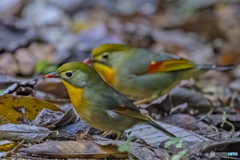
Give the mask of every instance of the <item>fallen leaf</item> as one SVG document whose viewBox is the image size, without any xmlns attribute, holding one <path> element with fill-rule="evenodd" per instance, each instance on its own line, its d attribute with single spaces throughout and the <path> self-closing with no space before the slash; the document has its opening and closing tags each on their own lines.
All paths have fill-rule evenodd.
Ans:
<svg viewBox="0 0 240 160">
<path fill-rule="evenodd" d="M 172 114 L 174 115 L 165 116 L 160 119 L 162 121 L 166 123 L 170 123 L 176 126 L 179 126 L 187 130 L 191 130 L 193 131 L 200 130 L 204 128 L 208 128 L 208 125 L 205 123 L 201 121 L 198 121 L 195 117 L 185 114 Z"/>
<path fill-rule="evenodd" d="M 43 109 L 42 109 L 40 113 L 37 116 L 30 124 L 31 125 L 37 126 L 40 127 L 45 127 L 51 129 L 55 128 L 57 126 L 53 125 L 57 122 L 63 117 L 64 113 L 60 111 L 53 111 L 45 108 Z"/>
<path fill-rule="evenodd" d="M 47 79 L 42 80 L 38 81 L 37 86 L 36 84 L 35 89 L 43 92 L 48 93 L 60 98 L 69 98 L 68 92 L 66 88 L 62 82 L 48 82 Z"/>
<path fill-rule="evenodd" d="M 32 84 L 33 81 L 35 84 L 35 79 L 37 78 L 28 78 L 30 79 L 24 78 L 19 78 L 18 76 L 18 78 L 7 76 L 9 75 L 1 74 L 0 72 L 0 89 L 5 89 L 11 85 L 18 82 L 19 83 L 24 84 L 22 85 L 28 84 Z"/>
<path fill-rule="evenodd" d="M 36 38 L 36 34 L 34 30 L 30 28 L 26 28 L 26 25 L 25 28 L 15 25 L 16 24 L 11 25 L 7 25 L 2 22 L 0 22 L 0 50 L 10 51 L 8 52 L 10 52 L 15 50 L 21 46 L 24 46 L 28 44 L 28 43 Z"/>
<path fill-rule="evenodd" d="M 4 72 L 10 75 L 17 75 L 15 74 L 19 72 L 19 71 L 17 63 L 14 57 L 11 53 L 3 53 L 5 54 L 1 54 L 0 57 L 0 72 Z"/>
<path fill-rule="evenodd" d="M 187 103 L 189 108 L 191 108 L 199 110 L 202 112 L 208 112 L 211 108 L 212 107 L 211 103 L 208 99 L 204 97 L 202 93 L 197 91 L 193 89 L 189 89 L 181 87 L 176 87 L 172 90 L 171 90 L 169 94 L 170 94 L 173 104 L 173 106 L 177 106 L 184 103 Z"/>
<path fill-rule="evenodd" d="M 158 147 L 168 140 L 170 139 L 170 137 L 150 126 L 149 125 L 141 124 L 142 125 L 137 125 L 132 128 L 125 131 L 124 134 L 128 136 L 127 137 L 131 136 L 135 136 L 137 138 L 141 139 L 147 143 L 149 145 L 153 147 Z M 157 123 L 167 130 L 168 131 L 178 137 L 181 137 L 184 141 L 191 142 L 199 142 L 208 141 L 209 139 L 202 136 L 194 133 L 194 132 L 186 130 L 182 128 L 169 124 L 161 122 L 158 122 L 154 121 Z"/>
<path fill-rule="evenodd" d="M 70 26 L 70 18 L 64 11 L 57 7 L 53 5 L 48 5 L 50 4 L 40 1 L 42 2 L 35 2 L 35 1 L 31 3 L 28 6 L 23 9 L 22 13 L 22 17 L 29 23 L 36 27 L 41 28 L 47 26 L 60 26 L 65 29 L 68 29 Z"/>
<path fill-rule="evenodd" d="M 55 129 L 56 130 L 59 132 L 58 135 L 54 134 L 49 137 L 50 139 L 59 140 L 76 140 L 76 135 L 79 134 L 83 133 L 88 127 L 90 127 L 85 121 L 81 120 L 77 122 L 76 123 L 60 127 Z M 95 132 L 91 131 L 94 129 L 92 127 L 88 133 L 88 135 L 91 135 Z"/>
<path fill-rule="evenodd" d="M 22 0 L 2 0 L 0 3 L 0 14 L 5 15 L 15 15 L 20 12 L 22 7 L 23 7 L 24 1 Z"/>
<path fill-rule="evenodd" d="M 22 48 L 17 50 L 15 54 L 15 57 L 18 63 L 19 69 L 22 74 L 27 75 L 31 74 L 33 71 L 36 63 L 40 62 L 41 61 L 45 61 L 48 63 L 54 63 L 55 59 L 55 55 L 56 51 L 55 48 L 50 45 L 38 43 L 33 43 L 27 48 Z"/>
<path fill-rule="evenodd" d="M 0 135 L 1 139 L 3 139 L 15 141 L 22 141 L 20 140 L 35 142 L 40 142 L 44 140 L 51 132 L 51 131 L 46 128 L 42 127 L 39 127 L 22 124 L 15 124 L 7 123 L 9 124 L 1 125 L 0 126 Z"/>
<path fill-rule="evenodd" d="M 47 156 L 54 158 L 74 158 L 87 159 L 91 159 L 112 158 L 127 158 L 128 156 L 127 152 L 121 153 L 117 150 L 117 147 L 112 145 L 104 146 L 99 145 L 95 142 L 82 140 L 83 141 L 56 141 L 39 144 L 34 145 L 28 148 L 24 148 L 17 150 L 24 153 L 27 155 L 32 155 L 32 154 L 36 155 Z"/>
<path fill-rule="evenodd" d="M 190 112 L 191 110 L 192 109 L 200 111 L 204 113 L 209 111 L 210 110 L 212 106 L 210 102 L 207 98 L 204 97 L 202 93 L 197 91 L 194 89 L 190 89 L 177 86 L 170 91 L 169 95 L 165 95 L 161 97 L 160 97 L 149 104 L 145 104 L 140 106 L 140 108 L 146 109 L 149 113 L 150 116 L 157 120 L 162 116 L 159 115 L 165 115 L 166 113 L 168 114 L 174 111 L 175 107 L 184 107 L 184 111 L 186 112 Z M 181 105 L 184 104 L 184 106 L 178 106 Z"/>
<path fill-rule="evenodd" d="M 82 42 L 78 45 L 81 45 L 85 52 L 86 51 L 91 51 L 93 48 L 102 44 L 109 43 L 121 43 L 122 41 L 117 37 L 110 33 L 107 29 L 106 25 L 103 23 L 97 23 L 94 27 L 84 30 L 80 33 L 79 34 L 79 41 Z"/>
<path fill-rule="evenodd" d="M 229 87 L 234 90 L 240 91 L 240 79 L 236 79 L 238 80 L 232 81 L 229 85 Z"/>
<path fill-rule="evenodd" d="M 168 152 L 169 152 L 168 150 L 160 148 L 152 148 L 146 145 L 141 144 L 133 142 L 131 142 L 130 145 L 130 149 L 131 150 L 127 151 L 139 159 L 142 160 L 142 159 L 147 160 L 158 160 L 162 159 L 164 160 L 168 160 L 170 156 Z M 121 146 L 125 141 L 114 140 L 110 140 L 102 137 L 96 136 L 94 136 L 94 138 L 97 144 L 103 145 L 107 145 L 111 144 L 112 145 Z"/>
<path fill-rule="evenodd" d="M 234 144 L 240 144 L 240 138 L 230 138 L 226 140 L 216 141 L 210 140 L 212 141 L 206 141 L 199 143 L 195 143 L 193 142 L 189 144 L 185 143 L 183 143 L 183 148 L 189 149 L 188 150 L 188 155 L 195 154 L 206 153 L 206 152 L 208 153 L 212 151 L 224 151 L 224 149 L 228 148 L 229 145 Z"/>
<path fill-rule="evenodd" d="M 13 149 L 16 145 L 16 143 L 12 141 L 6 140 L 1 140 L 0 143 L 0 151 L 8 151 Z"/>
<path fill-rule="evenodd" d="M 140 108 L 145 109 L 149 112 L 149 115 L 155 119 L 159 119 L 157 118 L 159 114 L 164 115 L 165 113 L 169 113 L 172 108 L 174 107 L 173 104 L 171 97 L 169 95 L 165 95 L 161 97 L 160 97 L 149 104 L 145 105 L 145 104 L 140 106 Z"/>
<path fill-rule="evenodd" d="M 42 109 L 47 108 L 54 111 L 61 111 L 61 109 L 56 106 L 52 104 L 39 99 L 34 98 L 30 97 L 19 96 L 7 95 L 2 95 L 4 96 L 0 96 L 0 124 L 13 123 L 21 123 L 29 121 L 33 121 L 36 117 L 37 115 Z"/>
<path fill-rule="evenodd" d="M 60 120 L 55 123 L 54 125 L 57 127 L 66 126 L 64 125 L 76 123 L 79 119 L 79 116 L 78 115 L 72 107 L 71 109 L 70 109 L 62 116 Z"/>
<path fill-rule="evenodd" d="M 203 119 L 205 122 L 209 124 L 214 124 L 212 125 L 216 126 L 220 127 L 220 125 L 222 122 L 223 118 L 223 114 L 213 114 L 211 115 L 210 115 Z M 235 126 L 236 130 L 239 130 L 240 128 L 240 119 L 239 115 L 232 114 L 228 114 L 226 115 L 227 120 L 233 124 Z M 229 130 L 231 130 L 232 127 L 230 125 L 226 124 L 224 124 L 223 128 Z"/>
<path fill-rule="evenodd" d="M 205 47 L 204 46 L 204 44 L 202 40 L 198 37 L 191 34 L 188 34 L 181 31 L 171 30 L 160 30 L 152 29 L 150 33 L 154 40 L 161 43 L 168 43 L 173 44 L 177 46 L 186 49 L 184 50 L 188 50 L 193 51 L 197 49 Z"/>
<path fill-rule="evenodd" d="M 240 143 L 240 138 L 233 138 L 225 139 L 218 141 L 213 140 L 206 138 L 205 137 L 194 133 L 194 132 L 183 129 L 178 127 L 163 123 L 157 122 L 159 124 L 170 132 L 178 137 L 182 137 L 183 143 L 182 148 L 176 148 L 176 145 L 172 145 L 167 149 L 172 152 L 177 153 L 183 149 L 188 149 L 188 155 L 195 154 L 199 154 L 206 151 L 216 149 L 216 151 L 221 151 L 221 149 L 226 148 L 228 144 L 239 143 Z M 169 140 L 168 136 L 164 135 L 162 132 L 158 131 L 151 127 L 147 125 L 137 125 L 132 128 L 125 131 L 126 136 L 134 136 L 137 138 L 142 140 L 152 147 L 157 148 L 164 148 L 165 143 Z M 216 146 L 220 146 L 217 149 Z"/>
<path fill-rule="evenodd" d="M 15 83 L 10 86 L 4 90 L 5 91 L 0 94 L 1 95 L 11 94 L 15 96 L 17 96 L 15 95 L 24 96 L 34 96 L 35 94 L 34 86 L 37 80 L 35 82 L 33 79 L 33 81 L 25 83 Z"/>
<path fill-rule="evenodd" d="M 69 110 L 65 113 L 58 111 L 53 111 L 45 108 L 37 115 L 36 119 L 31 122 L 31 125 L 42 127 L 45 127 L 51 129 L 67 125 L 68 124 L 72 124 L 78 121 L 79 120 L 78 115 L 76 115 L 74 110 L 72 109 Z"/>
</svg>

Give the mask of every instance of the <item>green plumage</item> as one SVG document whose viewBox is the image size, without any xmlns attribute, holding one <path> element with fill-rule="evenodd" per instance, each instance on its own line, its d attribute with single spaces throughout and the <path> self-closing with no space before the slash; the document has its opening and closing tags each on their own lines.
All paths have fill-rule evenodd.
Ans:
<svg viewBox="0 0 240 160">
<path fill-rule="evenodd" d="M 116 133 L 120 135 L 126 130 L 137 124 L 147 124 L 151 125 L 155 128 L 162 132 L 171 137 L 176 137 L 165 129 L 155 123 L 147 117 L 141 114 L 140 110 L 126 97 L 110 86 L 105 82 L 95 70 L 94 68 L 82 63 L 74 62 L 70 62 L 60 67 L 55 73 L 51 73 L 51 75 L 54 75 L 60 78 L 64 83 L 67 88 L 72 102 L 75 109 L 82 119 L 84 120 L 92 126 L 103 131 L 112 132 Z"/>
<path fill-rule="evenodd" d="M 205 72 L 210 69 L 228 70 L 233 68 L 228 66 L 220 67 L 213 65 L 198 65 L 193 63 L 186 60 L 182 60 L 178 56 L 166 53 L 162 53 L 158 54 L 147 50 L 129 47 L 124 45 L 114 44 L 105 44 L 93 50 L 92 55 L 92 59 L 97 63 L 102 64 L 114 70 L 114 76 L 113 87 L 123 94 L 134 97 L 143 98 L 150 98 L 148 97 L 156 98 L 163 95 L 167 93 L 174 87 L 182 80 L 197 76 Z M 158 71 L 150 74 L 148 74 L 149 69 L 153 62 L 155 63 L 164 62 L 177 62 L 175 63 L 169 63 L 167 68 Z M 178 63 L 182 61 L 184 63 Z M 116 48 L 116 51 L 113 49 Z"/>
</svg>

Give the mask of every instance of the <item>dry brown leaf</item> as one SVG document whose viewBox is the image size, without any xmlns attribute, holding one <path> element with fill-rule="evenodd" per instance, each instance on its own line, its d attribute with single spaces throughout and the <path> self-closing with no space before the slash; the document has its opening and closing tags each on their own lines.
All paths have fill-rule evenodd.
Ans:
<svg viewBox="0 0 240 160">
<path fill-rule="evenodd" d="M 75 111 L 72 109 L 69 110 L 65 113 L 58 111 L 52 111 L 48 109 L 44 108 L 37 116 L 35 120 L 32 121 L 31 125 L 42 127 L 45 127 L 51 129 L 58 127 L 64 126 L 68 124 L 72 124 L 78 121 L 79 119 L 78 115 L 76 115 Z"/>
<path fill-rule="evenodd" d="M 22 124 L 14 124 L 8 123 L 10 124 L 0 125 L 0 135 L 1 139 L 3 139 L 15 141 L 22 141 L 20 140 L 35 142 L 40 142 L 44 140 L 44 139 L 52 132 L 46 128 L 43 127 L 39 127 Z"/>
<path fill-rule="evenodd" d="M 149 145 L 153 147 L 158 147 L 165 142 L 171 139 L 169 137 L 163 133 L 148 125 L 143 124 L 141 125 L 137 125 L 132 128 L 125 131 L 125 134 L 128 136 L 135 136 L 135 137 L 143 140 Z M 194 132 L 186 130 L 182 128 L 169 124 L 168 124 L 161 122 L 156 122 L 168 131 L 178 137 L 181 137 L 184 141 L 191 142 L 198 142 L 209 141 L 209 139 L 205 138 L 202 136 L 194 133 Z"/>
<path fill-rule="evenodd" d="M 202 93 L 197 91 L 194 89 L 189 89 L 181 87 L 175 87 L 172 91 L 171 89 L 170 95 L 172 99 L 174 106 L 181 105 L 179 104 L 187 103 L 190 108 L 193 108 L 206 111 L 208 112 L 210 110 L 211 106 L 211 105 L 210 101 L 206 98 L 204 97 Z"/>
<path fill-rule="evenodd" d="M 10 75 L 14 75 L 19 72 L 19 71 L 16 60 L 15 60 L 14 56 L 10 53 L 5 53 L 1 55 L 0 56 L 0 72 L 4 72 Z"/>
<path fill-rule="evenodd" d="M 18 78 L 7 76 L 9 75 L 1 74 L 0 72 L 0 89 L 5 89 L 11 85 L 18 82 L 20 84 L 28 84 L 28 83 L 32 84 L 33 80 L 35 83 L 36 79 L 37 78 L 32 78 L 26 79 L 28 78 L 19 78 L 18 76 Z"/>
<path fill-rule="evenodd" d="M 192 131 L 200 130 L 204 128 L 208 128 L 208 125 L 205 123 L 201 121 L 198 121 L 195 117 L 185 114 L 174 114 L 172 115 L 166 116 L 161 118 L 160 120 L 164 122 L 174 124 L 172 125 L 180 126 L 185 129 L 188 130 L 194 130 Z"/>
<path fill-rule="evenodd" d="M 17 60 L 19 65 L 19 69 L 22 74 L 27 75 L 31 74 L 33 70 L 36 63 L 40 61 L 45 61 L 48 63 L 53 63 L 55 59 L 55 48 L 49 45 L 37 43 L 33 43 L 28 47 L 30 48 L 22 48 L 16 51 L 15 56 L 16 60 Z"/>
<path fill-rule="evenodd" d="M 130 148 L 128 152 L 135 156 L 136 157 L 140 160 L 169 160 L 170 158 L 169 151 L 165 149 L 161 148 L 152 148 L 146 145 L 141 144 L 133 142 L 130 143 Z M 109 145 L 109 144 L 118 146 L 118 147 L 122 145 L 124 142 L 125 141 L 114 140 L 110 140 L 102 137 L 96 136 L 94 136 L 94 138 L 97 144 L 104 145 Z"/>
<path fill-rule="evenodd" d="M 111 158 L 127 158 L 128 156 L 129 155 L 125 152 L 121 153 L 117 150 L 117 147 L 112 145 L 102 146 L 95 143 L 96 142 L 81 140 L 83 141 L 55 141 L 38 144 L 32 146 L 28 148 L 23 148 L 18 151 L 23 152 L 28 155 L 34 154 L 37 155 L 48 156 L 56 158 L 73 158 L 90 159 Z"/>
<path fill-rule="evenodd" d="M 90 127 L 85 121 L 81 120 L 79 122 L 72 124 L 57 128 L 55 129 L 60 133 L 57 135 L 54 134 L 50 136 L 50 138 L 56 140 L 56 139 L 59 140 L 76 140 L 78 135 L 82 135 L 83 132 L 87 130 L 86 129 Z M 95 129 L 93 128 L 92 127 L 88 133 L 88 135 L 92 135 L 94 132 L 95 134 Z M 93 129 L 94 131 L 92 131 Z"/>
<path fill-rule="evenodd" d="M 223 114 L 213 114 L 209 116 L 204 119 L 208 124 L 213 124 L 215 126 L 221 127 L 220 126 L 222 122 L 223 116 Z M 240 117 L 237 113 L 237 115 L 233 114 L 226 114 L 227 118 L 227 120 L 233 124 L 235 128 L 235 130 L 239 130 L 240 128 Z M 224 123 L 223 128 L 227 130 L 231 130 L 233 128 L 230 125 L 226 124 L 225 125 Z"/>
<path fill-rule="evenodd" d="M 16 123 L 20 124 L 27 121 L 33 121 L 41 110 L 44 108 L 47 108 L 54 111 L 61 111 L 61 109 L 56 106 L 52 104 L 39 99 L 34 98 L 30 97 L 20 96 L 6 95 L 2 95 L 4 96 L 0 96 L 0 124 L 13 123 L 17 124 Z"/>
<path fill-rule="evenodd" d="M 33 28 L 27 27 L 25 25 L 24 29 L 22 26 L 18 25 L 19 24 L 17 19 L 12 20 L 14 21 L 9 20 L 7 21 L 11 23 L 5 24 L 2 20 L 0 23 L 0 50 L 7 51 L 11 52 L 22 46 L 23 46 L 27 45 L 30 41 L 35 40 L 37 36 L 35 31 Z"/>
<path fill-rule="evenodd" d="M 171 145 L 168 149 L 170 151 L 176 153 L 182 150 L 183 149 L 188 149 L 188 155 L 195 154 L 200 154 L 204 152 L 209 152 L 215 149 L 218 151 L 227 147 L 227 145 L 236 143 L 240 143 L 240 138 L 233 138 L 223 139 L 219 141 L 211 140 L 195 133 L 175 126 L 158 122 L 158 123 L 170 132 L 177 136 L 178 137 L 182 137 L 183 143 L 182 148 L 176 148 L 175 145 Z M 152 147 L 157 147 L 164 148 L 164 146 L 165 142 L 169 140 L 169 137 L 149 126 L 145 125 L 138 125 L 132 128 L 124 132 L 129 136 L 134 136 L 137 138 L 142 140 Z"/>
<path fill-rule="evenodd" d="M 35 89 L 43 92 L 51 94 L 59 98 L 69 98 L 68 92 L 66 88 L 62 82 L 48 82 L 45 80 L 46 81 L 42 81 L 38 82 L 36 86 L 35 85 Z"/>
</svg>

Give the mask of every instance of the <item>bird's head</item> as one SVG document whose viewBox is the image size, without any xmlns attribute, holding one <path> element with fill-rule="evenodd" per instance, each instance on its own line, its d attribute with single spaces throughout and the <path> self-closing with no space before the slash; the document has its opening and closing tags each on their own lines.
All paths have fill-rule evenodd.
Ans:
<svg viewBox="0 0 240 160">
<path fill-rule="evenodd" d="M 89 81 L 90 80 L 96 77 L 96 74 L 98 77 L 98 75 L 94 69 L 86 64 L 78 62 L 71 62 L 67 63 L 58 68 L 57 71 L 50 73 L 45 77 L 50 78 L 60 78 L 61 80 L 66 82 L 72 86 L 76 88 L 83 88 Z"/>
<path fill-rule="evenodd" d="M 91 59 L 88 59 L 84 60 L 84 63 L 98 63 L 106 66 L 110 68 L 114 68 L 114 66 L 118 65 L 124 57 L 124 52 L 125 54 L 127 50 L 131 48 L 124 45 L 118 44 L 105 44 L 93 49 L 91 56 Z"/>
</svg>

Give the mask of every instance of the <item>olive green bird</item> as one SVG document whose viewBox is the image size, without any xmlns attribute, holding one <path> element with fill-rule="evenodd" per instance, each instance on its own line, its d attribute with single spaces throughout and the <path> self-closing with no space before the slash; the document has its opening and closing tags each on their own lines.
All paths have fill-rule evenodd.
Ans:
<svg viewBox="0 0 240 160">
<path fill-rule="evenodd" d="M 54 72 L 45 76 L 48 78 L 59 78 L 63 82 L 67 89 L 72 103 L 76 111 L 82 119 L 88 123 L 92 126 L 96 128 L 110 133 L 112 132 L 118 134 L 118 140 L 123 132 L 128 129 L 137 124 L 148 124 L 152 126 L 156 129 L 171 137 L 175 137 L 174 135 L 147 117 L 141 114 L 140 110 L 127 98 L 105 82 L 93 67 L 88 66 L 87 64 L 76 62 L 71 62 L 63 65 Z"/>
<path fill-rule="evenodd" d="M 89 63 L 93 62 L 94 66 L 97 71 L 105 80 L 105 81 L 111 85 L 117 90 L 123 94 L 128 96 L 140 98 L 150 98 L 154 99 L 163 95 L 167 93 L 174 87 L 182 80 L 197 76 L 211 69 L 224 71 L 233 69 L 233 66 L 200 65 L 194 63 L 187 60 L 171 54 L 165 53 L 160 53 L 160 54 L 152 52 L 151 51 L 137 48 L 133 48 L 125 45 L 117 44 L 105 44 L 95 48 L 92 52 L 91 59 L 86 59 L 83 63 Z"/>
</svg>

